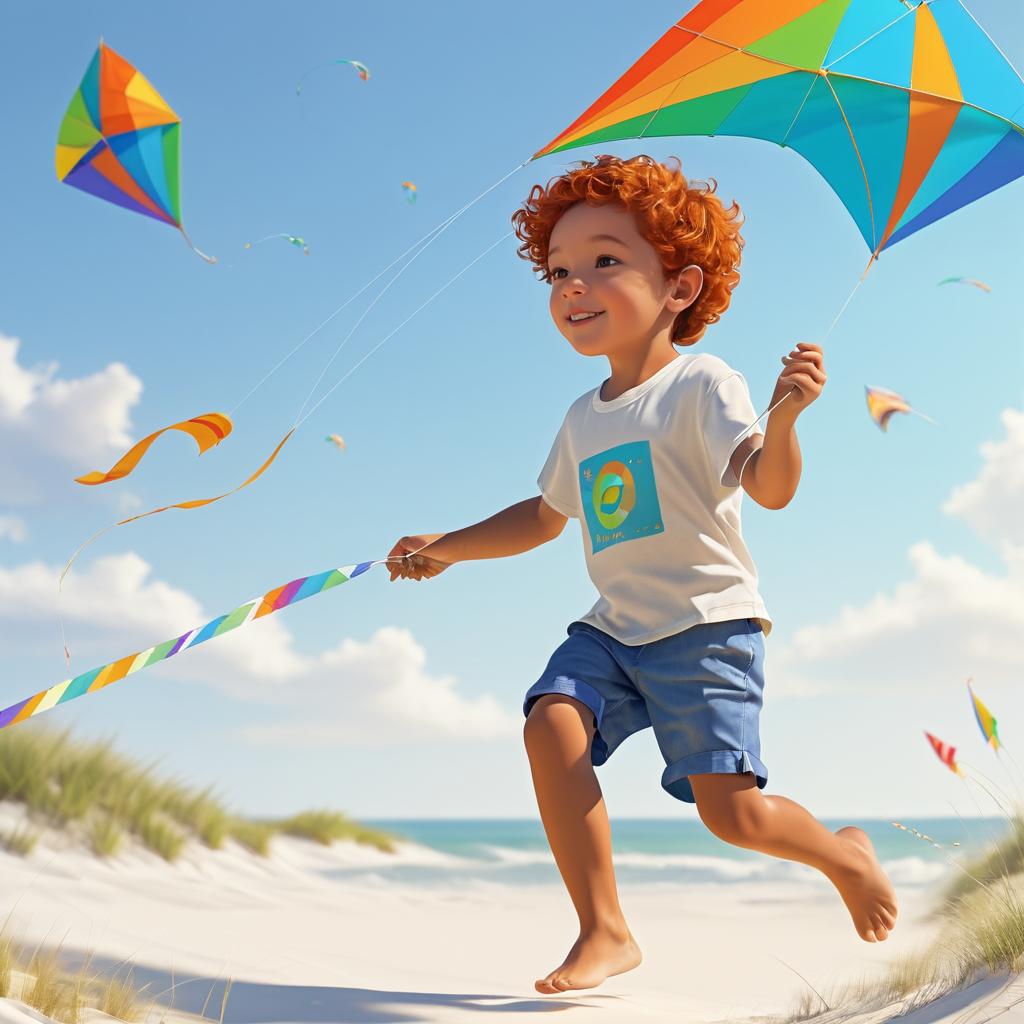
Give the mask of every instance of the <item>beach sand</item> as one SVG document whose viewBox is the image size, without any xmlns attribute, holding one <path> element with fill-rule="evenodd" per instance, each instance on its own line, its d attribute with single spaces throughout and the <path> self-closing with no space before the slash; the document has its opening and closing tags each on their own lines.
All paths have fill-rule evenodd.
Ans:
<svg viewBox="0 0 1024 1024">
<path fill-rule="evenodd" d="M 573 1021 L 679 1023 L 739 1020 L 788 1010 L 806 981 L 818 987 L 879 971 L 897 956 L 924 947 L 938 928 L 927 916 L 935 901 L 935 889 L 904 888 L 899 926 L 887 943 L 867 944 L 859 939 L 839 898 L 824 881 L 626 887 L 621 894 L 624 909 L 646 957 L 641 967 L 592 991 L 547 997 L 533 991 L 533 981 L 559 963 L 575 937 L 575 919 L 567 897 L 559 888 L 495 886 L 418 888 L 378 878 L 338 881 L 322 874 L 332 868 L 389 864 L 393 856 L 348 842 L 325 847 L 299 839 L 275 837 L 272 858 L 262 859 L 229 842 L 221 852 L 194 846 L 174 865 L 136 847 L 107 862 L 49 832 L 28 858 L 0 852 L 0 912 L 10 919 L 7 931 L 22 943 L 60 945 L 72 965 L 91 952 L 94 971 L 130 959 L 137 982 L 178 1010 L 218 1019 L 225 980 L 233 981 L 225 1022 L 521 1022 L 552 1011 L 570 1014 Z M 0 1024 L 43 1019 L 13 1000 L 0 1000 Z M 397 856 L 422 864 L 445 855 L 404 844 Z M 978 999 L 993 997 L 993 985 L 977 992 Z M 1024 1019 L 1005 1013 L 999 1024 Z M 962 1004 L 948 1020 L 962 1019 Z M 7 804 L 0 821 L 14 813 Z M 929 1024 L 945 1019 L 932 1013 Z"/>
</svg>

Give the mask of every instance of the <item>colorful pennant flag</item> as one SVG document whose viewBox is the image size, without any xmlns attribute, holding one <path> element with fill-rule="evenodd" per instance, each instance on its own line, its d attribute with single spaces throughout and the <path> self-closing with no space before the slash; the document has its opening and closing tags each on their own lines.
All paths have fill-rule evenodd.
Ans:
<svg viewBox="0 0 1024 1024">
<path fill-rule="evenodd" d="M 1002 745 L 997 733 L 997 721 L 986 706 L 974 692 L 969 679 L 967 684 L 977 722 L 987 742 L 992 746 L 994 750 L 998 751 Z"/>
<path fill-rule="evenodd" d="M 934 751 L 942 763 L 957 775 L 962 775 L 962 771 L 955 758 L 955 752 L 956 748 L 945 743 L 930 733 L 925 730 L 925 734 Z"/>
</svg>

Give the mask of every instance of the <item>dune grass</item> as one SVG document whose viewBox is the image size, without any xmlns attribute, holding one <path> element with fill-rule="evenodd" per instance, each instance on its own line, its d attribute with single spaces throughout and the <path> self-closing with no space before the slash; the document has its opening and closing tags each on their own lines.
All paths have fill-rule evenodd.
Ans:
<svg viewBox="0 0 1024 1024">
<path fill-rule="evenodd" d="M 115 752 L 110 742 L 81 742 L 72 740 L 68 731 L 57 733 L 26 725 L 0 733 L 0 800 L 15 801 L 25 806 L 30 822 L 0 835 L 0 845 L 12 852 L 28 856 L 42 832 L 42 826 L 58 827 L 76 836 L 99 857 L 114 857 L 129 835 L 170 862 L 178 859 L 191 840 L 219 850 L 230 837 L 261 857 L 270 855 L 274 834 L 285 833 L 328 844 L 341 839 L 369 845 L 386 852 L 394 852 L 395 837 L 362 825 L 335 811 L 306 811 L 284 821 L 250 820 L 231 813 L 212 788 L 200 790 L 157 774 L 157 763 L 139 764 Z"/>
<path fill-rule="evenodd" d="M 986 974 L 1019 973 L 1024 970 L 1024 819 L 1018 810 L 1006 815 L 1010 828 L 1008 834 L 975 859 L 962 865 L 957 877 L 947 886 L 939 911 L 945 923 L 934 942 L 921 952 L 898 957 L 881 976 L 854 979 L 819 992 L 806 986 L 783 1021 L 807 1021 L 829 1011 L 840 1019 L 901 1003 L 901 1015 L 969 985 Z"/>
<path fill-rule="evenodd" d="M 120 1021 L 133 1022 L 142 1020 L 158 1003 L 145 993 L 149 985 L 136 986 L 133 981 L 133 967 L 129 966 L 125 972 L 122 964 L 108 975 L 90 973 L 91 953 L 76 971 L 68 971 L 61 964 L 61 949 L 37 949 L 27 957 L 8 935 L 5 927 L 0 933 L 0 998 L 18 999 L 47 1017 L 64 1024 L 80 1024 L 87 1008 L 96 1009 Z M 221 1007 L 222 1021 L 230 986 L 230 980 Z"/>
<path fill-rule="evenodd" d="M 382 832 L 362 826 L 338 812 L 322 810 L 303 812 L 287 819 L 277 822 L 277 827 L 284 833 L 310 839 L 329 846 L 335 840 L 347 839 L 371 845 L 385 852 L 394 852 L 394 837 Z"/>
</svg>

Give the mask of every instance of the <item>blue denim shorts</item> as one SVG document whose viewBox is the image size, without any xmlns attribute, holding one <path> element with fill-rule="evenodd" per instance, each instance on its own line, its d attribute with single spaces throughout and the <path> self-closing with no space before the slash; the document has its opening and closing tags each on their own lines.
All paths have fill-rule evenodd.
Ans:
<svg viewBox="0 0 1024 1024">
<path fill-rule="evenodd" d="M 537 698 L 546 694 L 564 694 L 584 704 L 593 713 L 596 729 L 591 748 L 592 764 L 602 765 L 626 737 L 652 726 L 666 765 L 661 784 L 669 794 L 685 802 L 695 802 L 688 776 L 702 774 L 754 773 L 758 787 L 764 789 L 768 774 L 760 758 L 759 720 L 763 691 L 764 643 L 761 625 L 755 618 L 699 624 L 676 634 L 642 646 L 628 646 L 587 623 L 575 622 L 568 627 L 568 639 L 556 649 L 539 681 L 528 690 L 523 707 L 526 716 Z"/>
</svg>

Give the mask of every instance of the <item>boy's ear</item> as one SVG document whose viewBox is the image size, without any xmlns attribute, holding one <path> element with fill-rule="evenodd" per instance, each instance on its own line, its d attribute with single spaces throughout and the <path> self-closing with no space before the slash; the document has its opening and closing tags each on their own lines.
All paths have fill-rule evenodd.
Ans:
<svg viewBox="0 0 1024 1024">
<path fill-rule="evenodd" d="M 696 301 L 703 287 L 703 271 L 698 265 L 689 265 L 681 270 L 671 281 L 672 285 L 672 294 L 667 303 L 667 308 L 674 313 L 682 312 Z"/>
</svg>

